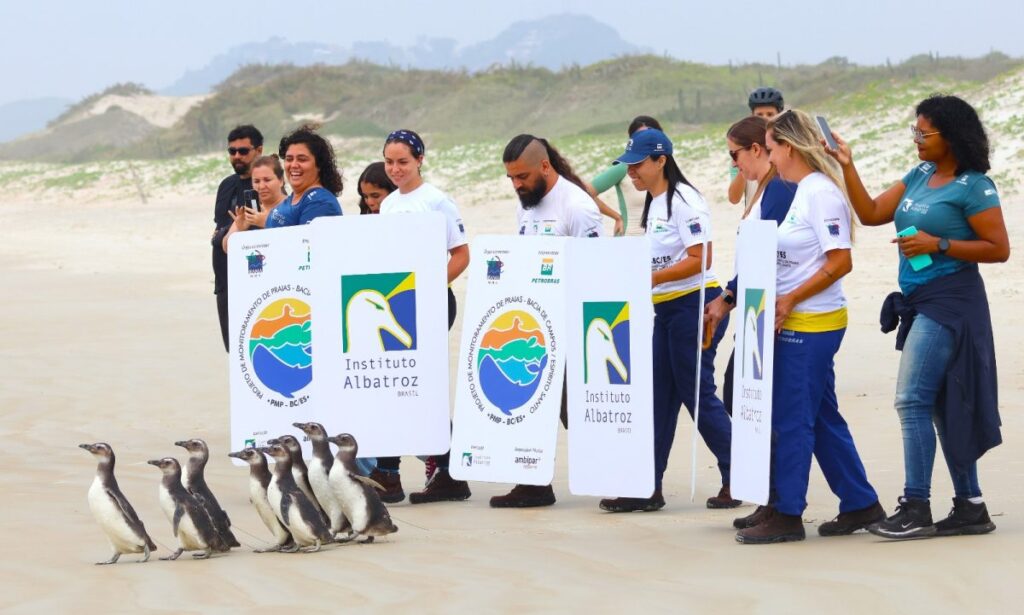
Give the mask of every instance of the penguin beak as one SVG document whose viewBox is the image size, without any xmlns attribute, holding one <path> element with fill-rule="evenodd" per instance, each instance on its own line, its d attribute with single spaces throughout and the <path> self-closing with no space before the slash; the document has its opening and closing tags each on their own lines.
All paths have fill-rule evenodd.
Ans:
<svg viewBox="0 0 1024 615">
<path fill-rule="evenodd" d="M 93 448 L 93 444 L 88 444 L 84 443 L 78 445 L 80 449 L 81 448 L 90 452 L 92 452 Z"/>
<path fill-rule="evenodd" d="M 308 424 L 307 423 L 295 422 L 296 423 L 292 423 L 292 426 L 297 428 L 305 432 L 307 428 Z"/>
<path fill-rule="evenodd" d="M 267 441 L 268 448 L 270 446 L 280 444 L 280 440 L 277 438 L 273 438 L 268 440 Z"/>
<path fill-rule="evenodd" d="M 146 463 L 154 466 L 159 466 L 161 462 L 162 461 L 157 459 L 155 460 L 150 460 Z"/>
<path fill-rule="evenodd" d="M 236 452 L 232 452 L 228 453 L 227 457 L 237 458 L 241 459 L 242 457 L 242 453 L 243 452 L 240 451 Z"/>
<path fill-rule="evenodd" d="M 180 447 L 187 448 L 188 442 L 189 441 L 177 441 L 173 444 Z"/>
</svg>

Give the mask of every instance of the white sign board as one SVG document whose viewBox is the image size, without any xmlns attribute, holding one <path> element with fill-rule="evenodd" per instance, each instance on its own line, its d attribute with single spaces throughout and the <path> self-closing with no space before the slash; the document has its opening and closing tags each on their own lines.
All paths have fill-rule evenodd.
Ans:
<svg viewBox="0 0 1024 615">
<path fill-rule="evenodd" d="M 550 237 L 480 236 L 473 242 L 461 342 L 457 363 L 456 395 L 451 452 L 450 474 L 457 479 L 547 486 L 553 477 L 558 420 L 564 376 L 565 239 Z"/>
<path fill-rule="evenodd" d="M 650 279 L 650 242 L 646 237 L 623 238 L 572 239 L 567 247 L 567 315 L 566 354 L 569 422 L 568 441 L 570 492 L 579 495 L 637 497 L 650 497 L 654 490 L 654 458 L 652 360 L 653 309 Z"/>
<path fill-rule="evenodd" d="M 313 392 L 317 404 L 306 420 L 319 420 L 331 434 L 347 432 L 357 437 L 360 457 L 441 454 L 449 447 L 449 370 L 447 328 L 446 231 L 443 217 L 435 212 L 397 216 L 354 216 L 318 218 L 311 224 L 314 268 L 312 275 L 315 353 Z"/>
<path fill-rule="evenodd" d="M 310 420 L 312 371 L 311 336 L 311 292 L 309 226 L 240 232 L 230 236 L 228 250 L 229 296 L 229 363 L 231 422 L 231 450 L 238 450 L 247 446 L 263 446 L 268 439 L 295 432 L 292 422 Z M 237 465 L 245 464 L 235 459 Z"/>
<path fill-rule="evenodd" d="M 734 498 L 766 505 L 769 495 L 772 409 L 777 233 L 777 225 L 772 221 L 749 220 L 741 223 L 737 240 L 737 268 L 738 282 L 736 306 L 731 320 L 736 325 L 734 368 L 731 462 L 731 493 Z"/>
</svg>

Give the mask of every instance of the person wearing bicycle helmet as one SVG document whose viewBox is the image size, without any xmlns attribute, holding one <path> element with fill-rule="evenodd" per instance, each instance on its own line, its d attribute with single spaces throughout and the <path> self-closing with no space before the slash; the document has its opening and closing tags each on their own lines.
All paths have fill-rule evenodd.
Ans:
<svg viewBox="0 0 1024 615">
<path fill-rule="evenodd" d="M 760 87 L 749 94 L 748 103 L 752 115 L 769 120 L 783 111 L 784 107 L 783 95 L 779 90 L 769 87 Z M 738 173 L 737 168 L 733 165 L 730 169 L 731 179 L 728 191 L 728 199 L 730 203 L 737 204 L 742 201 L 745 207 L 749 206 L 758 188 L 757 182 L 746 181 L 742 174 Z"/>
</svg>

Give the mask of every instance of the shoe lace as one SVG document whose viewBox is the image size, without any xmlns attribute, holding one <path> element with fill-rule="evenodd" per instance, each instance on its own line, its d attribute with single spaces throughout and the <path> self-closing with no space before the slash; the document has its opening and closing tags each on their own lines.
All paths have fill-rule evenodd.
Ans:
<svg viewBox="0 0 1024 615">
<path fill-rule="evenodd" d="M 432 456 L 425 461 L 425 474 L 427 483 L 431 482 L 437 470 L 437 464 L 436 460 Z"/>
</svg>

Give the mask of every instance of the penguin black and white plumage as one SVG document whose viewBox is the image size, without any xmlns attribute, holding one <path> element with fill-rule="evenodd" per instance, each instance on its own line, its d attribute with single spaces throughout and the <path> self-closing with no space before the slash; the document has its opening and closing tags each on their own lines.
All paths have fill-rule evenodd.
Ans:
<svg viewBox="0 0 1024 615">
<path fill-rule="evenodd" d="M 334 461 L 327 438 L 327 434 L 322 425 L 314 422 L 308 423 L 301 423 L 297 422 L 292 425 L 304 432 L 309 438 L 312 445 L 312 457 L 307 467 L 307 478 L 314 495 L 327 516 L 333 534 L 349 529 L 350 525 L 343 513 L 340 501 L 336 497 L 329 481 L 329 474 Z"/>
<path fill-rule="evenodd" d="M 257 549 L 255 552 L 294 551 L 294 542 L 290 533 L 277 517 L 269 502 L 267 490 L 272 477 L 265 457 L 263 453 L 253 448 L 247 448 L 241 451 L 229 453 L 229 457 L 239 458 L 250 465 L 250 475 L 249 486 L 250 500 L 262 521 L 274 537 L 275 546 L 267 549 Z"/>
<path fill-rule="evenodd" d="M 227 544 L 231 547 L 241 546 L 230 528 L 231 522 L 226 512 L 221 506 L 209 487 L 205 479 L 204 471 L 209 458 L 209 450 L 207 444 L 201 439 L 195 438 L 188 440 L 175 442 L 175 445 L 185 448 L 189 453 L 189 458 L 182 479 L 182 484 L 206 509 L 214 523 L 215 527 Z"/>
<path fill-rule="evenodd" d="M 204 551 L 192 556 L 198 559 L 208 558 L 212 552 L 227 552 L 230 548 L 216 529 L 213 522 L 205 508 L 181 483 L 181 466 L 176 459 L 169 457 L 146 462 L 159 468 L 163 474 L 159 492 L 160 504 L 172 526 L 173 532 L 178 541 L 178 549 L 171 555 L 161 560 L 176 560 L 183 551 Z"/>
<path fill-rule="evenodd" d="M 297 485 L 307 496 L 318 510 L 322 511 L 323 509 L 316 497 L 308 480 L 308 468 L 302 456 L 302 452 L 301 445 L 295 437 L 289 434 L 285 434 L 275 439 L 268 440 L 268 446 L 272 446 L 276 444 L 280 444 L 288 451 L 291 461 L 291 471 Z"/>
<path fill-rule="evenodd" d="M 278 518 L 289 530 L 297 546 L 307 547 L 304 552 L 317 552 L 323 544 L 333 542 L 333 537 L 321 511 L 316 508 L 313 503 L 297 485 L 292 474 L 292 457 L 289 451 L 279 443 L 260 450 L 270 455 L 275 461 L 272 479 L 267 489 L 268 499 Z"/>
<path fill-rule="evenodd" d="M 116 563 L 122 554 L 133 553 L 144 553 L 143 558 L 137 561 L 141 563 L 148 561 L 151 552 L 158 549 L 146 531 L 144 526 L 133 508 L 121 491 L 114 475 L 115 457 L 113 450 L 108 444 L 100 442 L 92 444 L 80 444 L 79 447 L 91 453 L 97 460 L 96 474 L 88 492 L 89 507 L 95 519 L 104 531 L 114 551 L 110 560 L 96 563 L 100 565 Z"/>
<path fill-rule="evenodd" d="M 383 536 L 398 531 L 379 495 L 378 490 L 383 491 L 383 487 L 371 479 L 359 474 L 355 464 L 358 448 L 355 438 L 349 434 L 340 434 L 329 439 L 338 449 L 330 474 L 330 482 L 336 496 L 341 503 L 345 515 L 351 524 L 353 534 L 366 537 L 364 542 L 373 542 L 375 536 Z"/>
</svg>

